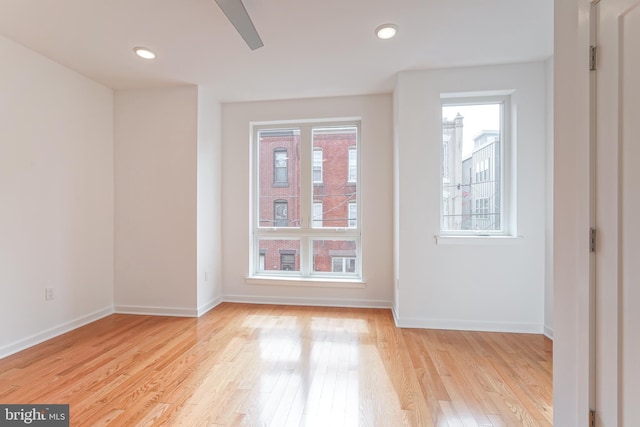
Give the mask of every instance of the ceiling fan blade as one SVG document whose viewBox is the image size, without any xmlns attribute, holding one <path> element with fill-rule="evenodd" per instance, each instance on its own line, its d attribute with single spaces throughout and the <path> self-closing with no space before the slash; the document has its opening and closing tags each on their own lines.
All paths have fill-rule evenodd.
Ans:
<svg viewBox="0 0 640 427">
<path fill-rule="evenodd" d="M 245 41 L 252 51 L 263 46 L 263 43 L 244 5 L 241 0 L 215 0 L 217 4 Z"/>
</svg>

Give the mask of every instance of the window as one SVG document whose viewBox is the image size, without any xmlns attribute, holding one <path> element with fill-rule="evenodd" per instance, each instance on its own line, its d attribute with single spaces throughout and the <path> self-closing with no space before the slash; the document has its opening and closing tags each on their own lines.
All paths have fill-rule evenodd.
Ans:
<svg viewBox="0 0 640 427">
<path fill-rule="evenodd" d="M 259 271 L 263 271 L 265 270 L 266 260 L 266 249 L 260 249 L 259 254 L 259 268 L 258 266 Z"/>
<path fill-rule="evenodd" d="M 483 220 L 488 218 L 489 208 L 489 199 L 487 198 L 483 198 L 481 199 L 476 199 L 475 202 L 475 214 L 477 219 L 483 219 Z"/>
<path fill-rule="evenodd" d="M 508 207 L 505 188 L 509 186 L 509 172 L 506 153 L 509 148 L 507 127 L 509 107 L 509 96 L 486 96 L 474 98 L 461 98 L 445 96 L 442 100 L 442 162 L 441 195 L 441 234 L 508 234 L 510 230 L 504 229 Z"/>
<path fill-rule="evenodd" d="M 323 168 L 322 170 L 323 160 L 323 154 L 322 149 L 314 149 L 313 154 L 313 182 L 314 184 L 318 183 L 322 183 L 323 178 L 322 176 Z"/>
<path fill-rule="evenodd" d="M 295 255 L 295 251 L 289 250 L 280 250 L 280 271 L 292 271 L 296 270 L 295 266 L 296 262 Z"/>
<path fill-rule="evenodd" d="M 357 164 L 357 152 L 355 147 L 349 148 L 348 161 L 348 182 L 355 183 L 357 180 L 358 171 Z"/>
<path fill-rule="evenodd" d="M 349 202 L 348 209 L 348 227 L 353 228 L 357 227 L 357 202 Z"/>
<path fill-rule="evenodd" d="M 322 202 L 314 202 L 313 207 L 313 227 L 315 228 L 324 226 L 323 225 L 323 206 Z"/>
<path fill-rule="evenodd" d="M 281 200 L 275 200 L 274 203 L 274 226 L 279 227 L 288 227 L 288 202 Z"/>
<path fill-rule="evenodd" d="M 274 151 L 274 185 L 286 185 L 288 182 L 288 162 L 287 151 L 283 149 L 278 149 Z"/>
<path fill-rule="evenodd" d="M 355 279 L 361 279 L 360 234 L 358 204 L 359 200 L 358 167 L 359 122 L 333 122 L 277 125 L 271 124 L 253 125 L 253 138 L 252 227 L 251 275 L 261 276 L 265 275 L 310 278 L 321 276 Z M 272 177 L 281 176 L 275 171 L 280 167 L 287 167 L 287 186 L 275 186 Z M 333 268 L 334 259 L 349 258 L 340 269 Z"/>
<path fill-rule="evenodd" d="M 356 261 L 355 257 L 332 257 L 332 272 L 355 272 L 355 261 Z"/>
</svg>

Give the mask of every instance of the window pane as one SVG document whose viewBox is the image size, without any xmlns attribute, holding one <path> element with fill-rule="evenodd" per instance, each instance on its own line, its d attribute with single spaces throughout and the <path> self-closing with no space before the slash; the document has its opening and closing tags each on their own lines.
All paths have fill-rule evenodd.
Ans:
<svg viewBox="0 0 640 427">
<path fill-rule="evenodd" d="M 300 240 L 288 240 L 258 239 L 260 257 L 259 264 L 260 271 L 300 271 Z"/>
<path fill-rule="evenodd" d="M 357 245 L 355 240 L 313 240 L 313 268 L 314 272 L 329 272 L 352 273 L 356 273 L 357 257 Z"/>
<path fill-rule="evenodd" d="M 316 183 L 316 167 L 318 163 L 317 159 L 321 159 L 322 186 L 313 185 L 313 201 L 322 202 L 322 227 L 329 228 L 345 228 L 350 226 L 350 214 L 349 205 L 357 200 L 357 186 L 355 180 L 351 179 L 353 174 L 357 178 L 357 153 L 356 149 L 357 143 L 357 127 L 353 126 L 346 127 L 321 127 L 313 129 L 312 136 L 314 155 L 314 174 L 313 179 Z"/>
<path fill-rule="evenodd" d="M 442 110 L 443 131 L 442 136 L 442 195 L 441 226 L 443 231 L 478 230 L 497 231 L 501 230 L 502 182 L 501 172 L 503 103 L 487 103 L 474 105 L 443 105 Z"/>
<path fill-rule="evenodd" d="M 279 129 L 275 130 L 262 130 L 258 131 L 259 181 L 258 186 L 259 202 L 259 227 L 300 227 L 300 208 L 299 204 L 300 186 L 300 161 L 299 157 L 300 129 Z"/>
</svg>

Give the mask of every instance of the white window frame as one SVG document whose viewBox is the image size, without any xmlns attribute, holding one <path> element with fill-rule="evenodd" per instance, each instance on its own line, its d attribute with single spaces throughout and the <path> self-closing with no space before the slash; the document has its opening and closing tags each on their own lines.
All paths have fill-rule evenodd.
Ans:
<svg viewBox="0 0 640 427">
<path fill-rule="evenodd" d="M 365 285 L 362 277 L 361 212 L 357 209 L 356 227 L 313 227 L 313 146 L 312 133 L 314 128 L 335 128 L 356 127 L 356 144 L 348 149 L 355 149 L 356 156 L 355 161 L 356 172 L 354 181 L 347 173 L 347 183 L 357 183 L 356 202 L 361 207 L 362 187 L 359 174 L 360 138 L 361 133 L 360 118 L 327 121 L 321 120 L 270 122 L 251 122 L 251 234 L 250 269 L 247 284 L 271 284 L 272 279 L 277 279 L 281 284 L 306 286 L 319 284 L 335 287 L 353 287 L 360 288 Z M 259 168 L 260 163 L 259 152 L 259 132 L 263 130 L 279 130 L 300 129 L 300 225 L 283 228 L 259 225 Z M 352 240 L 356 242 L 356 258 L 355 273 L 318 272 L 313 270 L 313 240 Z M 259 242 L 261 239 L 282 240 L 300 240 L 299 271 L 264 270 L 260 268 Z"/>
<path fill-rule="evenodd" d="M 500 230 L 447 230 L 443 227 L 445 223 L 443 214 L 445 210 L 446 198 L 440 196 L 440 228 L 438 237 L 457 236 L 466 237 L 515 237 L 517 233 L 511 197 L 514 176 L 512 172 L 515 168 L 512 156 L 512 148 L 516 143 L 511 124 L 512 116 L 511 91 L 502 91 L 495 93 L 480 93 L 476 96 L 471 93 L 459 94 L 441 94 L 441 102 L 440 115 L 444 106 L 467 106 L 493 104 L 498 103 L 502 105 L 501 110 L 502 114 L 500 126 L 500 166 L 499 171 L 501 179 L 500 192 Z M 442 177 L 440 177 L 440 195 L 444 194 L 446 191 Z M 484 172 L 485 181 L 496 178 L 489 176 L 489 170 Z M 474 171 L 473 181 L 479 175 Z M 442 140 L 438 145 L 442 148 Z"/>
</svg>

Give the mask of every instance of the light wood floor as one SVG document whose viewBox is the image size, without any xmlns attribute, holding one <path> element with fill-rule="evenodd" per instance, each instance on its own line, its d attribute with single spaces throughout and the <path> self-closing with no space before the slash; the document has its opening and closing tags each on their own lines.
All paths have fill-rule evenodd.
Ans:
<svg viewBox="0 0 640 427">
<path fill-rule="evenodd" d="M 547 338 L 537 335 L 407 329 L 396 328 L 389 310 L 270 306 L 223 303 L 200 319 L 122 315 L 113 315 L 0 361 L 0 403 L 70 403 L 71 426 L 189 425 L 270 426 L 550 426 L 552 418 L 552 344 Z"/>
</svg>

